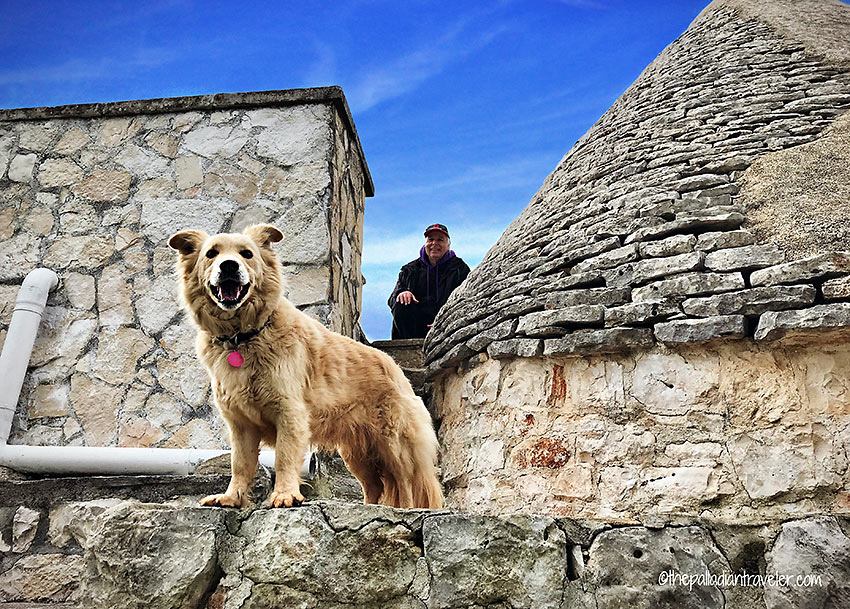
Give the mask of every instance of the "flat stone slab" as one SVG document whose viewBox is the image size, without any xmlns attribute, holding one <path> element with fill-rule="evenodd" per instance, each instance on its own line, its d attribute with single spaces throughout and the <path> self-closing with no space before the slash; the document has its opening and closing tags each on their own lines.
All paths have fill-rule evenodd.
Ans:
<svg viewBox="0 0 850 609">
<path fill-rule="evenodd" d="M 707 297 L 687 299 L 682 304 L 683 311 L 689 315 L 701 317 L 708 317 L 722 315 L 758 315 L 768 311 L 789 309 L 805 307 L 814 303 L 817 292 L 816 287 L 809 285 L 799 286 L 780 286 L 762 287 L 734 292 L 730 292 Z"/>
<path fill-rule="evenodd" d="M 755 340 L 773 340 L 781 338 L 790 333 L 815 330 L 826 330 L 846 327 L 850 327 L 850 303 L 836 303 L 813 306 L 807 309 L 766 313 L 761 316 L 755 334 Z"/>
<path fill-rule="evenodd" d="M 751 284 L 755 286 L 785 284 L 833 277 L 844 274 L 850 274 L 850 252 L 832 252 L 834 253 L 823 254 L 770 267 L 751 273 Z"/>
<path fill-rule="evenodd" d="M 585 332 L 577 332 L 558 339 L 550 339 L 544 341 L 543 355 L 549 356 L 564 355 L 572 355 L 578 353 L 600 353 L 614 351 L 621 351 L 627 348 L 651 346 L 654 342 L 651 329 L 646 328 L 612 328 Z"/>
<path fill-rule="evenodd" d="M 717 316 L 694 320 L 689 319 L 683 320 L 677 320 L 661 323 L 655 325 L 655 336 L 659 341 L 667 343 L 681 343 L 704 342 L 724 338 L 743 338 L 746 334 L 746 321 L 743 315 L 732 315 L 728 316 Z"/>
</svg>

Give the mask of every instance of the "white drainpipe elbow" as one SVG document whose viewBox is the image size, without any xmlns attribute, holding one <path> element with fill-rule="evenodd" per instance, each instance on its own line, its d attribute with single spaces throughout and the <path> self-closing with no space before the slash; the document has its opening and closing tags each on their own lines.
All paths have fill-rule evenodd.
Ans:
<svg viewBox="0 0 850 609">
<path fill-rule="evenodd" d="M 38 329 L 46 304 L 49 292 L 58 286 L 59 278 L 54 271 L 44 268 L 39 268 L 30 272 L 24 280 L 18 293 L 13 314 L 0 357 L 0 446 L 7 443 L 21 390 Z"/>
</svg>

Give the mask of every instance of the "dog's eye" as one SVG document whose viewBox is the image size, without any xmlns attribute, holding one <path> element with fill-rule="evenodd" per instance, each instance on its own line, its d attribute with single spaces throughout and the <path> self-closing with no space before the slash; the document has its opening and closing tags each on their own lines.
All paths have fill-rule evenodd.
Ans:
<svg viewBox="0 0 850 609">
<path fill-rule="evenodd" d="M 215 249 L 211 249 L 206 252 L 206 257 L 211 259 L 217 256 L 219 252 Z"/>
<path fill-rule="evenodd" d="M 245 258 L 249 259 L 253 257 L 253 255 L 252 251 L 246 249 L 240 251 L 240 255 Z"/>
</svg>

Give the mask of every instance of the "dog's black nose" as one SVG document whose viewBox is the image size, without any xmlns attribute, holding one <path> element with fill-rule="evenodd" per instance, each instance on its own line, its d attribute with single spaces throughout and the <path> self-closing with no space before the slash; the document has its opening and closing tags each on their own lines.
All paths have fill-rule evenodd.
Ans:
<svg viewBox="0 0 850 609">
<path fill-rule="evenodd" d="M 220 268 L 222 274 L 232 276 L 238 275 L 239 270 L 239 266 L 237 262 L 232 260 L 226 260 L 221 263 Z"/>
</svg>

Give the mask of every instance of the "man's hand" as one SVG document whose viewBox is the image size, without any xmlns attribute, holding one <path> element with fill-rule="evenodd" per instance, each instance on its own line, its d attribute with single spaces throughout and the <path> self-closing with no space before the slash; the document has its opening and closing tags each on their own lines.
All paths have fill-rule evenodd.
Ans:
<svg viewBox="0 0 850 609">
<path fill-rule="evenodd" d="M 412 302 L 419 303 L 419 302 L 411 291 L 404 291 L 398 295 L 396 301 L 402 304 L 408 305 Z"/>
</svg>

